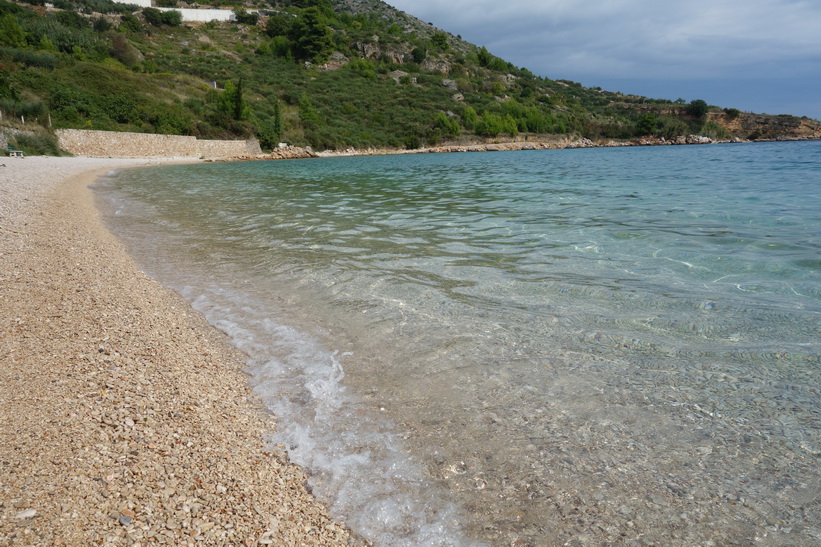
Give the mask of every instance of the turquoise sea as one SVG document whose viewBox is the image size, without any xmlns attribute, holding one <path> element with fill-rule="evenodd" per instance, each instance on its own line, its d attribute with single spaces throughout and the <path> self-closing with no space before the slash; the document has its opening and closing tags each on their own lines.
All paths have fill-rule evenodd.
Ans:
<svg viewBox="0 0 821 547">
<path fill-rule="evenodd" d="M 247 353 L 250 383 L 279 421 L 269 440 L 309 471 L 312 491 L 358 534 L 380 545 L 821 545 L 821 141 L 691 146 L 386 156 L 152 167 L 111 172 L 95 186 L 110 223 L 148 273 L 179 292 Z"/>
</svg>

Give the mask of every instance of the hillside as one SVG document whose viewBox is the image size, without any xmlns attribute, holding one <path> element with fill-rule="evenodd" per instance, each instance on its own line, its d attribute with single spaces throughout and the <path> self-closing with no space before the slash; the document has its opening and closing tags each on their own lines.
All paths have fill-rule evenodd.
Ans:
<svg viewBox="0 0 821 547">
<path fill-rule="evenodd" d="M 94 129 L 192 135 L 201 138 L 258 138 L 264 150 L 284 141 L 320 149 L 421 147 L 442 144 L 465 144 L 506 140 L 594 139 L 667 139 L 696 134 L 718 139 L 821 138 L 821 123 L 807 118 L 759 115 L 709 105 L 699 100 L 688 103 L 618 94 L 568 81 L 541 78 L 478 47 L 377 0 L 261 0 L 207 0 L 196 5 L 234 9 L 235 21 L 182 24 L 178 13 L 99 0 L 71 0 L 12 2 L 0 0 L 0 110 L 11 141 L 32 151 L 55 151 L 51 128 Z M 155 6 L 186 8 L 195 7 L 178 0 L 155 0 Z M 11 128 L 41 130 L 31 133 L 12 133 Z"/>
</svg>

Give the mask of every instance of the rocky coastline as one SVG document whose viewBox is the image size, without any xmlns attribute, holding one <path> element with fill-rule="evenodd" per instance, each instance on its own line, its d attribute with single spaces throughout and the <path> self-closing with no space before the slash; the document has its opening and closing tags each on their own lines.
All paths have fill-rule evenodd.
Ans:
<svg viewBox="0 0 821 547">
<path fill-rule="evenodd" d="M 334 157 L 401 154 L 450 153 L 542 150 L 553 150 L 587 148 L 605 148 L 620 147 L 698 145 L 730 143 L 775 142 L 821 140 L 821 135 L 805 137 L 784 137 L 776 139 L 759 139 L 754 141 L 737 138 L 729 139 L 717 139 L 696 135 L 688 135 L 670 139 L 651 137 L 629 140 L 593 140 L 585 138 L 572 139 L 503 141 L 486 143 L 446 144 L 416 149 L 361 149 L 351 148 L 339 150 L 328 150 L 307 154 L 302 157 Z M 258 159 L 279 159 L 262 155 Z"/>
</svg>

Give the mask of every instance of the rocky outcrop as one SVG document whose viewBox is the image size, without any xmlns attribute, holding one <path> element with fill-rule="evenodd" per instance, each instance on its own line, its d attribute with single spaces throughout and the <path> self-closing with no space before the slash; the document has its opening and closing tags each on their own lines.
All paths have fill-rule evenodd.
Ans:
<svg viewBox="0 0 821 547">
<path fill-rule="evenodd" d="M 309 147 L 302 147 L 286 146 L 275 149 L 270 153 L 249 154 L 222 159 L 206 160 L 215 162 L 226 161 L 251 161 L 274 160 L 299 159 L 315 158 L 320 156 Z"/>
<path fill-rule="evenodd" d="M 376 60 L 386 58 L 391 62 L 397 64 L 404 64 L 407 52 L 398 50 L 394 47 L 384 46 L 380 44 L 378 36 L 372 36 L 370 41 L 361 42 L 357 42 L 354 47 L 364 58 L 371 60 Z"/>
<path fill-rule="evenodd" d="M 821 139 L 821 122 L 810 118 L 784 115 L 757 114 L 742 112 L 734 116 L 724 110 L 715 110 L 708 113 L 707 121 L 715 123 L 725 128 L 733 135 L 741 138 L 753 140 L 787 140 L 810 139 Z"/>
<path fill-rule="evenodd" d="M 343 54 L 338 52 L 334 52 L 330 57 L 330 59 L 324 64 L 319 67 L 321 70 L 330 71 L 338 70 L 348 64 L 351 61 Z"/>
<path fill-rule="evenodd" d="M 400 80 L 405 77 L 408 76 L 408 73 L 404 71 L 399 70 L 395 70 L 389 73 L 388 72 L 388 76 L 394 80 L 397 84 L 400 83 Z"/>
<path fill-rule="evenodd" d="M 442 60 L 427 59 L 422 62 L 421 67 L 423 70 L 431 72 L 438 72 L 442 74 L 449 74 L 451 69 L 450 63 Z"/>
</svg>

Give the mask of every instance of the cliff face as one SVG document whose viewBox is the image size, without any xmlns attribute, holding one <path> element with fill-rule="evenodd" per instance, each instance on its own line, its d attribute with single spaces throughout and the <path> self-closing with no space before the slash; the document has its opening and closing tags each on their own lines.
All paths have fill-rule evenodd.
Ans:
<svg viewBox="0 0 821 547">
<path fill-rule="evenodd" d="M 821 122 L 805 117 L 799 117 L 784 115 L 774 115 L 747 113 L 743 112 L 734 117 L 723 111 L 711 111 L 707 118 L 707 122 L 713 122 L 725 128 L 736 137 L 753 140 L 760 139 L 821 139 Z"/>
</svg>

